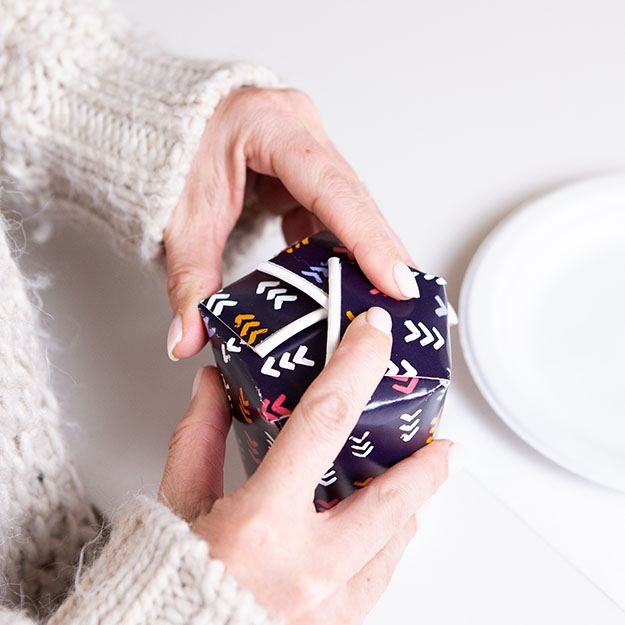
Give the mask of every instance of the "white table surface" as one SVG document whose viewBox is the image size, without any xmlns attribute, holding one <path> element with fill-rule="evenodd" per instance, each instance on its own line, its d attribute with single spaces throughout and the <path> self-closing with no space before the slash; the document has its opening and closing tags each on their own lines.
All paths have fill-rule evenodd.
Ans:
<svg viewBox="0 0 625 625">
<path fill-rule="evenodd" d="M 125 0 L 122 8 L 178 52 L 201 57 L 245 58 L 263 62 L 314 96 L 333 138 L 358 171 L 423 268 L 448 277 L 450 297 L 456 302 L 464 270 L 481 239 L 499 220 L 522 201 L 562 183 L 590 174 L 619 170 L 625 163 L 624 5 L 620 1 L 539 0 L 488 2 L 439 1 L 435 3 L 351 1 L 284 2 L 216 2 Z M 468 468 L 454 476 L 422 513 L 421 527 L 390 587 L 367 623 L 490 624 L 613 624 L 625 622 L 625 496 L 580 479 L 537 454 L 503 425 L 480 396 L 469 375 L 456 341 L 453 383 L 441 433 L 465 444 L 468 451 Z M 208 358 L 207 352 L 187 363 L 170 364 L 163 348 L 169 317 L 164 289 L 140 268 L 115 256 L 104 239 L 95 241 L 90 227 L 81 232 L 60 226 L 45 245 L 29 245 L 22 261 L 29 270 L 50 271 L 55 278 L 43 301 L 48 326 L 58 345 L 49 353 L 71 436 L 90 495 L 108 512 L 136 491 L 153 492 L 159 483 L 168 437 L 187 404 L 194 369 Z M 237 484 L 242 475 L 236 449 L 229 449 L 228 486 Z"/>
</svg>

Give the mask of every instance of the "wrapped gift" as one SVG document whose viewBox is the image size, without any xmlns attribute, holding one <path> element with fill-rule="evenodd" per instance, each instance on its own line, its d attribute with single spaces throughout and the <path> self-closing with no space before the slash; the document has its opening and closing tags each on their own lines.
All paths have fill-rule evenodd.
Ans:
<svg viewBox="0 0 625 625">
<path fill-rule="evenodd" d="M 249 274 L 201 302 L 200 308 L 230 403 L 235 430 L 246 471 L 251 475 L 271 446 L 304 392 L 323 368 L 350 322 L 359 314 L 375 305 L 387 309 L 393 320 L 393 347 L 388 369 L 339 455 L 320 480 L 313 499 L 318 510 L 328 509 L 357 489 L 366 486 L 372 478 L 433 440 L 440 418 L 450 378 L 449 316 L 444 279 L 413 269 L 420 296 L 403 302 L 385 296 L 368 281 L 349 252 L 329 233 L 323 232 L 291 246 Z"/>
</svg>

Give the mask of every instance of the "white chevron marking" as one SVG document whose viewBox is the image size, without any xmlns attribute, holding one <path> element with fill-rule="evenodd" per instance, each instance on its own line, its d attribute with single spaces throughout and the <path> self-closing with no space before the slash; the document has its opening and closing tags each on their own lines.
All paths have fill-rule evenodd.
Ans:
<svg viewBox="0 0 625 625">
<path fill-rule="evenodd" d="M 265 361 L 261 369 L 261 373 L 273 377 L 280 377 L 280 371 L 272 367 L 276 363 L 275 358 L 270 356 Z"/>
<path fill-rule="evenodd" d="M 389 361 L 389 365 L 387 370 L 384 376 L 397 377 L 418 377 L 418 372 L 407 359 L 403 359 L 400 364 L 401 364 L 404 370 L 403 373 L 400 373 L 400 369 L 393 361 Z"/>
<path fill-rule="evenodd" d="M 409 442 L 416 434 L 419 430 L 420 419 L 419 416 L 423 409 L 418 409 L 415 413 L 411 414 L 407 413 L 401 415 L 399 418 L 407 423 L 402 424 L 399 429 L 403 432 L 400 437 L 402 441 Z"/>
<path fill-rule="evenodd" d="M 296 352 L 292 357 L 290 352 L 283 353 L 277 366 L 284 370 L 294 370 L 297 365 L 301 365 L 311 367 L 315 365 L 315 361 L 305 357 L 308 350 L 307 345 L 300 345 Z M 262 367 L 260 372 L 273 377 L 279 377 L 281 372 L 274 367 L 276 360 L 274 357 L 268 357 Z"/>
<path fill-rule="evenodd" d="M 226 343 L 227 350 L 230 352 L 240 352 L 242 348 L 238 345 L 236 345 L 236 339 L 232 336 Z"/>
<path fill-rule="evenodd" d="M 448 312 L 448 308 L 439 295 L 436 295 L 435 298 L 436 302 L 440 305 L 435 309 L 435 313 L 438 317 L 447 316 Z"/>
<path fill-rule="evenodd" d="M 286 352 L 281 356 L 280 360 L 279 365 L 282 369 L 293 370 L 295 369 L 295 364 L 294 364 L 289 360 L 291 356 L 290 352 Z"/>
<path fill-rule="evenodd" d="M 405 359 L 403 359 L 400 364 L 404 367 L 404 372 L 400 377 L 417 377 L 417 370 L 412 366 L 410 362 Z"/>
<path fill-rule="evenodd" d="M 330 467 L 322 477 L 318 483 L 323 486 L 328 486 L 332 484 L 337 481 L 336 471 L 333 469 L 334 465 L 333 463 Z"/>
<path fill-rule="evenodd" d="M 293 363 L 306 366 L 314 366 L 315 362 L 312 360 L 305 357 L 308 350 L 308 346 L 302 345 L 298 349 L 293 359 Z"/>
<path fill-rule="evenodd" d="M 276 287 L 280 285 L 280 281 L 262 281 L 257 284 L 256 294 L 262 294 L 267 288 L 271 288 Z"/>
<path fill-rule="evenodd" d="M 445 343 L 445 340 L 436 327 L 433 327 L 432 330 L 437 337 L 437 340 L 432 347 L 436 350 L 440 349 Z"/>
<path fill-rule="evenodd" d="M 359 438 L 351 435 L 348 439 L 354 441 L 355 444 L 351 445 L 352 452 L 352 456 L 364 458 L 368 456 L 374 449 L 374 445 L 367 439 L 370 433 L 371 432 L 367 431 Z"/>
<path fill-rule="evenodd" d="M 410 320 L 406 320 L 403 325 L 408 329 L 410 333 L 404 337 L 405 342 L 411 342 L 419 338 L 421 334 L 420 330 L 415 326 L 414 322 Z"/>
<path fill-rule="evenodd" d="M 447 282 L 444 278 L 438 277 L 432 274 L 425 274 L 424 273 L 423 278 L 428 281 L 435 280 L 437 284 L 443 286 L 447 284 Z"/>
<path fill-rule="evenodd" d="M 231 359 L 231 356 L 227 353 L 225 344 L 223 342 L 221 345 L 221 351 L 223 360 L 226 365 Z"/>
<path fill-rule="evenodd" d="M 426 346 L 434 342 L 434 338 L 432 333 L 423 322 L 418 322 L 418 326 L 422 331 L 424 333 L 424 337 L 420 341 L 420 346 Z"/>
<path fill-rule="evenodd" d="M 257 285 L 256 294 L 263 294 L 268 289 L 266 296 L 267 301 L 273 301 L 273 306 L 274 310 L 280 310 L 285 302 L 290 302 L 298 300 L 297 295 L 292 294 L 287 296 L 287 289 L 283 287 L 280 287 L 280 281 L 262 281 Z"/>
<path fill-rule="evenodd" d="M 229 300 L 231 294 L 219 292 L 209 297 L 205 307 L 210 311 L 216 316 L 219 316 L 225 306 L 235 306 L 239 303 L 234 300 Z"/>
<path fill-rule="evenodd" d="M 391 360 L 390 362 L 389 360 L 388 368 L 385 374 L 385 376 L 397 377 L 399 372 L 399 369 L 397 365 Z"/>
</svg>

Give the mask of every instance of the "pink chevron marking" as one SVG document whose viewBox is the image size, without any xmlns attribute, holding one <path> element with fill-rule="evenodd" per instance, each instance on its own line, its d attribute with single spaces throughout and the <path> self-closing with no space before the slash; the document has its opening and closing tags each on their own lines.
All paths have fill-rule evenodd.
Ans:
<svg viewBox="0 0 625 625">
<path fill-rule="evenodd" d="M 251 438 L 247 432 L 244 433 L 247 439 L 248 447 L 250 454 L 257 465 L 260 464 L 261 460 L 258 456 L 258 442 Z"/>
<path fill-rule="evenodd" d="M 370 294 L 375 296 L 376 295 L 380 294 L 381 292 L 379 289 L 373 288 L 369 291 Z M 383 293 L 382 292 L 383 297 L 387 297 L 387 295 Z"/>
<path fill-rule="evenodd" d="M 315 503 L 325 510 L 328 510 L 334 507 L 339 501 L 339 500 L 335 498 L 330 501 L 327 501 L 320 499 L 315 500 Z"/>
<path fill-rule="evenodd" d="M 395 390 L 404 394 L 408 394 L 412 392 L 418 383 L 420 378 L 393 377 L 392 379 L 397 380 L 401 382 L 409 381 L 405 386 L 398 384 L 393 384 L 392 387 Z"/>
<path fill-rule="evenodd" d="M 276 399 L 271 406 L 273 413 L 269 411 L 270 400 L 267 398 L 263 400 L 261 412 L 262 416 L 269 421 L 273 421 L 278 419 L 282 416 L 290 416 L 293 411 L 282 405 L 286 398 L 285 394 L 280 394 Z"/>
</svg>

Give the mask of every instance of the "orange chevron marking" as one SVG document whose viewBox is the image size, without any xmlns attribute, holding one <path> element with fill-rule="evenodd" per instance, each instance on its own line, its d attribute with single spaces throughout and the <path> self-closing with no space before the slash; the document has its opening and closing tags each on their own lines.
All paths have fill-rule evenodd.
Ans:
<svg viewBox="0 0 625 625">
<path fill-rule="evenodd" d="M 268 328 L 261 328 L 250 333 L 250 335 L 247 341 L 249 345 L 254 344 L 258 335 L 268 332 Z"/>
<path fill-rule="evenodd" d="M 292 246 L 286 249 L 286 253 L 291 254 L 295 251 L 294 250 L 298 249 L 303 245 L 308 245 L 309 243 L 309 238 L 307 237 L 296 243 Z"/>
<path fill-rule="evenodd" d="M 235 319 L 234 324 L 237 329 L 241 326 L 243 322 L 247 320 L 251 320 L 255 319 L 255 315 L 251 314 L 239 314 Z"/>
<path fill-rule="evenodd" d="M 429 444 L 433 442 L 434 438 L 431 436 L 429 436 L 426 440 L 426 444 Z"/>
<path fill-rule="evenodd" d="M 249 330 L 256 327 L 260 326 L 260 322 L 256 321 L 250 321 L 246 323 L 245 324 L 240 334 L 241 337 L 245 337 L 248 331 Z"/>
<path fill-rule="evenodd" d="M 240 397 L 239 404 L 240 409 L 245 421 L 251 425 L 252 421 L 248 416 L 252 413 L 248 408 L 249 404 L 249 400 L 246 400 L 242 388 L 240 388 L 239 399 Z"/>
<path fill-rule="evenodd" d="M 363 488 L 369 484 L 373 479 L 372 475 L 363 481 L 356 481 L 352 484 L 358 488 Z"/>
<path fill-rule="evenodd" d="M 249 331 L 249 336 L 247 339 L 247 344 L 254 344 L 259 335 L 264 334 L 268 332 L 268 328 L 258 328 L 262 324 L 256 319 L 254 314 L 241 313 L 235 319 L 234 324 L 237 329 L 243 326 L 240 335 L 241 338 L 246 337 Z"/>
<path fill-rule="evenodd" d="M 352 311 L 348 310 L 347 309 L 346 314 L 347 318 L 351 321 L 353 321 L 355 317 L 355 316 Z"/>
</svg>

